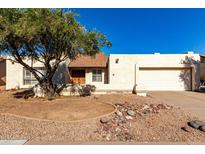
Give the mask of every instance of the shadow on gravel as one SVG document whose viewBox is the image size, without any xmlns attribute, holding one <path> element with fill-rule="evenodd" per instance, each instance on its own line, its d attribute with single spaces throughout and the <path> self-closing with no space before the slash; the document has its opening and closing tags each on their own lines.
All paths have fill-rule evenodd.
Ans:
<svg viewBox="0 0 205 154">
<path fill-rule="evenodd" d="M 30 97 L 34 97 L 35 94 L 34 93 L 32 89 L 27 89 L 19 92 L 17 92 L 12 95 L 16 98 L 21 98 L 28 99 Z"/>
</svg>

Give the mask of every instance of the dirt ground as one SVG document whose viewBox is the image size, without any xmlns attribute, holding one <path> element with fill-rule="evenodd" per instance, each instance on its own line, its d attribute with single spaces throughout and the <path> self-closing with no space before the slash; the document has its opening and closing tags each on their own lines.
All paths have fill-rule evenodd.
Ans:
<svg viewBox="0 0 205 154">
<path fill-rule="evenodd" d="M 100 95 L 85 97 L 61 97 L 51 101 L 43 100 L 45 99 L 34 98 L 26 100 L 22 99 L 17 99 L 12 96 L 13 92 L 0 92 L 0 139 L 24 139 L 28 140 L 26 144 L 205 144 L 205 133 L 187 126 L 188 121 L 198 119 L 198 118 L 180 109 L 175 107 L 169 110 L 162 110 L 158 113 L 150 113 L 136 116 L 134 120 L 130 122 L 130 129 L 131 133 L 134 137 L 134 140 L 126 142 L 119 140 L 110 139 L 108 140 L 98 133 L 96 132 L 101 124 L 100 120 L 102 115 L 106 115 L 114 111 L 112 104 L 128 102 L 130 105 L 135 104 L 139 105 L 152 104 L 158 104 L 162 103 L 150 97 L 142 97 L 132 94 L 114 94 Z M 185 131 L 180 128 L 187 127 L 189 131 Z M 49 121 L 43 120 L 44 119 L 49 119 Z M 34 118 L 40 118 L 38 119 L 32 119 Z"/>
<path fill-rule="evenodd" d="M 54 100 L 49 101 L 49 100 L 38 98 L 25 99 L 21 98 L 17 99 L 18 98 L 14 98 L 13 94 L 17 92 L 13 91 L 13 92 L 9 91 L 11 92 L 4 92 L 0 94 L 0 113 L 7 113 L 34 118 L 53 120 L 66 121 L 70 121 L 87 119 L 96 117 L 107 114 L 111 112 L 115 109 L 112 105 L 105 103 L 100 102 L 98 101 L 93 97 L 60 97 Z"/>
</svg>

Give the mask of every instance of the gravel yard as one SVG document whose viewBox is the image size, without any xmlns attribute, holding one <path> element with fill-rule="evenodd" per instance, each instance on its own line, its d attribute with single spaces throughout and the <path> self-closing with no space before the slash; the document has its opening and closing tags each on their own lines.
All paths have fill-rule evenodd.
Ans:
<svg viewBox="0 0 205 154">
<path fill-rule="evenodd" d="M 0 92 L 0 139 L 24 139 L 28 140 L 26 144 L 75 144 L 90 143 L 94 144 L 125 143 L 153 143 L 174 144 L 178 143 L 182 144 L 201 143 L 205 143 L 205 132 L 189 127 L 186 123 L 192 120 L 199 119 L 180 109 L 165 104 L 149 97 L 141 97 L 131 94 L 116 94 L 98 95 L 86 97 L 60 97 L 54 100 L 50 101 L 38 98 L 32 98 L 27 100 L 14 98 L 13 95 L 14 91 L 5 92 Z"/>
</svg>

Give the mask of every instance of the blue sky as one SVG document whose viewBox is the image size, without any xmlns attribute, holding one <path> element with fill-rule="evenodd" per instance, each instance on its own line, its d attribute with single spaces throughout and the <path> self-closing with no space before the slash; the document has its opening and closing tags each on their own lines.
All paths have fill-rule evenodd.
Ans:
<svg viewBox="0 0 205 154">
<path fill-rule="evenodd" d="M 105 48 L 101 49 L 107 54 L 112 53 L 125 53 L 129 54 L 140 53 L 152 53 L 156 52 L 165 53 L 182 53 L 188 51 L 193 51 L 196 53 L 205 53 L 205 9 L 90 9 L 87 8 L 83 9 L 72 9 L 73 12 L 79 13 L 81 17 L 76 19 L 88 29 L 91 29 L 95 28 L 102 33 L 106 35 L 113 44 L 111 48 Z"/>
</svg>

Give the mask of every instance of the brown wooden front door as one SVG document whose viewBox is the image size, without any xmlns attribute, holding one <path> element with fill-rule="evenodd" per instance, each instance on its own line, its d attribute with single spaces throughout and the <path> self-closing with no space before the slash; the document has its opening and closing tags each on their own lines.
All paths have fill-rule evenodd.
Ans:
<svg viewBox="0 0 205 154">
<path fill-rule="evenodd" d="M 72 70 L 71 73 L 72 78 L 72 82 L 75 84 L 85 84 L 85 70 Z"/>
</svg>

